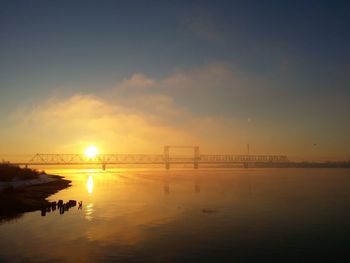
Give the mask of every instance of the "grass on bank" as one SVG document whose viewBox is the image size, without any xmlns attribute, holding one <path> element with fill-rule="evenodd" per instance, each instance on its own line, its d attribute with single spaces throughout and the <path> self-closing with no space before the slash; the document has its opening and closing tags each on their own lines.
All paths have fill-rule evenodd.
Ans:
<svg viewBox="0 0 350 263">
<path fill-rule="evenodd" d="M 26 168 L 22 168 L 16 165 L 14 165 L 8 162 L 4 162 L 0 163 L 0 182 L 9 182 L 19 180 L 27 180 L 34 179 L 38 178 L 38 176 L 46 173 L 43 171 L 38 171 L 34 169 Z"/>
</svg>

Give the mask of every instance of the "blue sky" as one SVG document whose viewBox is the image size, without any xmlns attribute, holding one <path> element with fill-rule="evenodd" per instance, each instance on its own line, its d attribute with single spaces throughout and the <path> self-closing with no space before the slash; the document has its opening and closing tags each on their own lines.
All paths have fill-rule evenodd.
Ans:
<svg viewBox="0 0 350 263">
<path fill-rule="evenodd" d="M 154 129 L 168 129 L 172 131 L 174 143 L 195 141 L 209 151 L 242 152 L 248 140 L 259 153 L 285 153 L 300 159 L 350 159 L 348 134 L 350 130 L 348 118 L 350 111 L 349 67 L 350 43 L 350 5 L 345 1 L 228 1 L 132 1 L 2 1 L 0 11 L 0 116 L 3 121 L 2 136 L 12 138 L 1 144 L 2 152 L 72 151 L 91 141 L 106 145 L 100 137 L 105 135 L 95 131 L 70 131 L 77 136 L 70 138 L 63 132 L 57 131 L 55 135 L 59 145 L 47 143 L 55 139 L 45 134 L 46 141 L 29 132 L 30 127 L 20 127 L 29 131 L 28 139 L 13 132 L 29 118 L 42 119 L 36 125 L 49 122 L 42 116 L 32 115 L 48 108 L 55 112 L 60 105 L 68 102 L 80 104 L 100 102 L 108 109 L 112 105 L 118 105 L 128 114 L 133 111 L 152 119 L 140 125 Z M 156 139 L 152 144 L 144 144 L 144 137 L 161 136 L 155 133 L 133 135 L 133 130 L 138 128 L 130 125 L 129 129 L 113 133 L 110 137 L 117 147 L 122 133 L 127 134 L 131 142 L 137 141 L 140 147 L 131 147 L 135 152 L 158 147 Z M 114 122 L 116 109 L 102 113 L 97 119 L 107 116 Z M 198 120 L 204 127 L 199 131 L 186 129 Z M 208 119 L 215 120 L 217 129 L 203 135 L 203 130 L 210 130 L 214 124 L 207 124 Z M 181 112 L 185 115 L 163 116 L 170 110 Z M 67 124 L 72 117 L 67 113 L 60 121 Z M 159 112 L 154 108 L 156 104 L 162 105 L 163 111 Z M 224 133 L 225 140 L 214 139 Z M 147 99 L 155 103 L 142 105 Z"/>
</svg>

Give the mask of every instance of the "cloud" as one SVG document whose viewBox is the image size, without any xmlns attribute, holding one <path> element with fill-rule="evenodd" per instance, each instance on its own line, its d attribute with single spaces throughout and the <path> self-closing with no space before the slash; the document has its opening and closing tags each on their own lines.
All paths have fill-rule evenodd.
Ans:
<svg viewBox="0 0 350 263">
<path fill-rule="evenodd" d="M 71 97 L 65 98 L 51 98 L 46 102 L 32 109 L 19 111 L 16 115 L 16 121 L 20 121 L 21 131 L 30 134 L 31 138 L 39 139 L 47 149 L 52 149 L 68 151 L 76 151 L 89 143 L 95 143 L 102 146 L 104 150 L 109 152 L 132 151 L 153 151 L 158 147 L 161 152 L 161 145 L 170 140 L 176 143 L 183 141 L 188 141 L 190 136 L 180 129 L 164 123 L 162 118 L 156 115 L 148 114 L 134 108 L 128 107 L 118 103 L 111 103 L 102 98 L 95 96 L 78 94 Z M 159 106 L 166 110 L 170 100 L 165 96 L 159 97 L 152 97 L 155 107 L 155 111 L 160 111 Z M 163 110 L 163 117 L 172 113 L 171 106 L 168 111 Z M 164 103 L 156 103 L 160 101 Z"/>
<path fill-rule="evenodd" d="M 139 88 L 141 89 L 146 88 L 150 88 L 155 86 L 156 84 L 156 80 L 153 79 L 148 77 L 144 74 L 138 73 L 134 73 L 131 78 L 127 79 L 125 79 L 116 85 L 119 87 L 117 88 L 124 89 Z"/>
<path fill-rule="evenodd" d="M 211 64 L 205 67 L 197 69 L 185 71 L 178 71 L 163 79 L 160 82 L 162 86 L 170 88 L 181 88 L 185 89 L 192 88 L 190 89 L 197 88 L 203 89 L 203 87 L 216 88 L 218 84 L 229 85 L 233 80 L 237 81 L 237 76 L 229 66 L 224 64 L 216 63 L 218 64 Z"/>
<path fill-rule="evenodd" d="M 196 107 L 199 104 L 203 105 L 212 102 L 213 96 L 222 95 L 224 99 L 238 98 L 245 94 L 251 93 L 251 89 L 256 83 L 256 81 L 248 78 L 241 72 L 226 64 L 220 63 L 213 63 L 207 66 L 195 69 L 177 70 L 166 76 L 157 79 L 143 74 L 135 74 L 130 77 L 116 84 L 113 90 L 116 96 L 126 101 L 132 100 L 136 97 L 140 95 L 150 94 L 166 95 L 180 103 L 184 101 L 188 98 L 192 100 L 193 103 L 184 106 Z M 216 103 L 222 104 L 221 100 Z"/>
<path fill-rule="evenodd" d="M 18 128 L 23 135 L 21 144 L 29 144 L 28 147 L 40 150 L 62 152 L 73 152 L 82 151 L 89 143 L 95 143 L 101 147 L 104 152 L 147 152 L 160 153 L 163 145 L 169 144 L 176 145 L 189 145 L 198 144 L 210 146 L 219 142 L 219 146 L 228 145 L 224 140 L 233 129 L 229 127 L 231 122 L 222 118 L 196 116 L 186 109 L 181 108 L 168 96 L 158 94 L 141 96 L 134 99 L 140 102 L 138 108 L 132 107 L 116 102 L 112 103 L 97 96 L 79 94 L 66 98 L 51 98 L 46 102 L 29 110 L 28 109 L 17 112 L 15 119 L 22 124 Z"/>
<path fill-rule="evenodd" d="M 245 153 L 247 142 L 251 145 L 252 152 L 262 154 L 285 154 L 296 156 L 302 151 L 303 156 L 316 155 L 311 148 L 304 148 L 317 133 L 318 141 L 326 142 L 318 147 L 319 155 L 333 151 L 335 156 L 338 149 L 343 146 L 334 145 L 327 138 L 333 133 L 319 133 L 315 125 L 307 124 L 306 119 L 292 118 L 285 110 L 284 100 L 279 101 L 277 93 L 271 93 L 265 82 L 255 79 L 249 80 L 243 74 L 224 64 L 212 64 L 205 67 L 191 70 L 179 70 L 161 78 L 156 78 L 139 73 L 134 74 L 98 95 L 81 93 L 70 96 L 51 96 L 35 106 L 23 106 L 13 115 L 7 129 L 0 130 L 2 137 L 7 138 L 0 143 L 0 147 L 10 153 L 34 152 L 81 152 L 90 143 L 98 144 L 103 152 L 118 153 L 161 153 L 163 145 L 201 145 L 201 152 L 230 153 Z M 277 104 L 270 102 L 272 95 Z M 276 117 L 268 111 L 277 112 Z M 257 84 L 260 89 L 252 90 Z M 343 152 L 347 151 L 344 146 Z"/>
</svg>

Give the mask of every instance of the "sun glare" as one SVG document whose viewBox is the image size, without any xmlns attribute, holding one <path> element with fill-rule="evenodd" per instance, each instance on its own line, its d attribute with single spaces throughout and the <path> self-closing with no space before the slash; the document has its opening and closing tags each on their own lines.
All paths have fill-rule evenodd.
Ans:
<svg viewBox="0 0 350 263">
<path fill-rule="evenodd" d="M 86 148 L 85 151 L 85 155 L 89 158 L 95 158 L 97 156 L 98 152 L 98 151 L 97 147 L 93 146 L 90 146 Z"/>
</svg>

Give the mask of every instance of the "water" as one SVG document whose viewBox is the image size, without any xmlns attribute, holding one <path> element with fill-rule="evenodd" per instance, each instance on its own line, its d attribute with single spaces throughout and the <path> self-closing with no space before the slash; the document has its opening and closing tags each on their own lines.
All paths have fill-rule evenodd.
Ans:
<svg viewBox="0 0 350 263">
<path fill-rule="evenodd" d="M 346 257 L 349 244 L 348 237 L 350 233 L 350 170 L 344 169 L 238 169 L 216 170 L 110 170 L 103 172 L 99 170 L 52 170 L 47 172 L 63 175 L 73 181 L 72 186 L 50 197 L 51 201 L 75 199 L 83 202 L 83 208 L 74 207 L 61 216 L 57 210 L 42 217 L 39 211 L 25 214 L 19 219 L 0 225 L 0 261 L 35 262 L 107 262 L 115 261 L 138 262 L 190 262 L 201 261 L 260 262 L 313 261 L 319 259 L 338 262 Z"/>
</svg>

